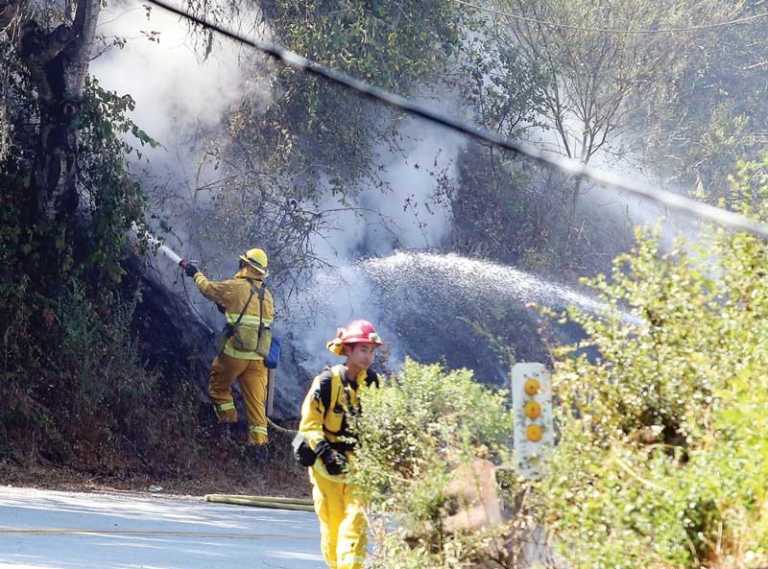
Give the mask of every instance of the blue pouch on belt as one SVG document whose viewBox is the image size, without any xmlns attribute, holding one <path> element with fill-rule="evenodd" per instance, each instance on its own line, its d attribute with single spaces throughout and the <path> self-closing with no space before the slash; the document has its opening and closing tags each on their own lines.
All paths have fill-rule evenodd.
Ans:
<svg viewBox="0 0 768 569">
<path fill-rule="evenodd" d="M 271 342 L 270 348 L 268 354 L 265 356 L 264 361 L 265 367 L 269 369 L 274 369 L 278 367 L 280 357 L 281 347 L 279 338 L 273 336 Z"/>
</svg>

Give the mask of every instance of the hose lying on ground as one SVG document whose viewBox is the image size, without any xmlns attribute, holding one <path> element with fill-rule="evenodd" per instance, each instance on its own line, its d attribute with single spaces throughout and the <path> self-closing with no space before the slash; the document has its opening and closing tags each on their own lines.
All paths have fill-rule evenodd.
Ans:
<svg viewBox="0 0 768 569">
<path fill-rule="evenodd" d="M 313 502 L 307 499 L 276 497 L 239 495 L 210 494 L 205 496 L 207 502 L 242 505 L 266 508 L 290 510 L 307 511 L 314 512 Z"/>
</svg>

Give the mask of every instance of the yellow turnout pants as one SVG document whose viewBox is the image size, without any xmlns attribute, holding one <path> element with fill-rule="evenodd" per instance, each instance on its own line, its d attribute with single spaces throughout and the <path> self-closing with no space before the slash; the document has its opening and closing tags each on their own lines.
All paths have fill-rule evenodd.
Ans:
<svg viewBox="0 0 768 569">
<path fill-rule="evenodd" d="M 249 444 L 262 445 L 268 443 L 265 403 L 267 392 L 267 370 L 262 360 L 249 360 L 234 358 L 222 353 L 214 359 L 210 372 L 208 392 L 214 404 L 219 421 L 226 423 L 233 423 L 238 421 L 237 412 L 233 399 L 231 388 L 234 382 L 239 379 L 242 394 L 244 399 L 249 427 L 248 440 Z"/>
<path fill-rule="evenodd" d="M 322 466 L 317 465 L 310 469 L 310 476 L 313 486 L 313 498 L 315 511 L 320 521 L 321 535 L 321 550 L 329 569 L 362 569 L 364 565 L 367 541 L 367 525 L 362 501 L 354 494 L 354 487 L 348 484 L 329 479 Z"/>
</svg>

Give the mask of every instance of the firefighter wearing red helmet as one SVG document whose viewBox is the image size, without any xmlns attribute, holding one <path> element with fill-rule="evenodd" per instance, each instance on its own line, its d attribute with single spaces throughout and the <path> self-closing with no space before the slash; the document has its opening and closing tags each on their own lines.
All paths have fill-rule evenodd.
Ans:
<svg viewBox="0 0 768 569">
<path fill-rule="evenodd" d="M 353 455 L 354 443 L 350 440 L 349 417 L 360 410 L 360 395 L 366 389 L 378 385 L 378 377 L 370 369 L 376 349 L 383 343 L 374 326 L 366 320 L 356 320 L 337 332 L 337 336 L 326 345 L 333 354 L 346 358 L 344 363 L 325 370 L 315 378 L 302 406 L 302 415 L 299 431 L 318 457 L 309 471 L 313 487 L 313 499 L 321 530 L 321 550 L 329 569 L 362 569 L 365 559 L 367 540 L 367 527 L 363 504 L 352 486 L 345 481 L 346 466 Z"/>
</svg>

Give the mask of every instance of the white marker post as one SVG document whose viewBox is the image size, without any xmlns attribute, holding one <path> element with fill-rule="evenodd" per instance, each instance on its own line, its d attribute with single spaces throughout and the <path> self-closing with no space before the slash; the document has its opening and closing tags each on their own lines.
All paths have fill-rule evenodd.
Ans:
<svg viewBox="0 0 768 569">
<path fill-rule="evenodd" d="M 268 417 L 273 416 L 276 382 L 276 369 L 268 369 L 268 385 L 267 396 L 266 413 Z"/>
<path fill-rule="evenodd" d="M 542 476 L 544 469 L 544 460 L 554 444 L 554 437 L 551 398 L 551 386 L 550 373 L 542 363 L 518 363 L 512 367 L 511 388 L 515 424 L 514 435 L 514 449 L 520 474 L 527 479 L 535 479 Z"/>
</svg>

